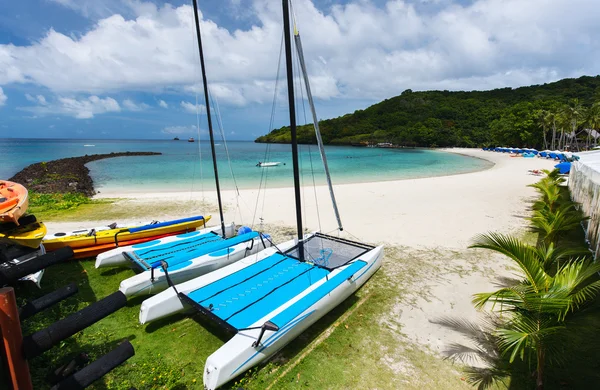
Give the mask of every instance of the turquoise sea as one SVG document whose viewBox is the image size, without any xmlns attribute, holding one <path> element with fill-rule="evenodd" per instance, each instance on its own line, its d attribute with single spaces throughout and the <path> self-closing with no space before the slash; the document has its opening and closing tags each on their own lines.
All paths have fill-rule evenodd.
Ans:
<svg viewBox="0 0 600 390">
<path fill-rule="evenodd" d="M 7 179 L 29 164 L 61 158 L 113 152 L 136 151 L 162 152 L 160 156 L 121 157 L 93 162 L 88 165 L 97 190 L 154 192 L 174 190 L 183 191 L 214 190 L 214 177 L 208 141 L 190 143 L 185 140 L 74 140 L 52 139 L 0 139 L 0 179 Z M 482 160 L 434 150 L 412 149 L 394 149 L 328 146 L 326 152 L 334 184 L 391 180 L 445 175 L 470 172 L 488 168 L 492 164 Z M 268 145 L 237 141 L 227 143 L 231 159 L 231 170 L 227 161 L 224 143 L 216 145 L 219 172 L 223 189 L 234 189 L 231 171 L 233 171 L 238 188 L 258 188 L 261 178 L 268 181 L 268 187 L 292 186 L 291 145 Z M 323 169 L 317 146 L 301 145 L 300 152 L 303 179 L 306 184 L 312 184 L 312 171 L 317 184 L 325 184 Z M 265 169 L 256 167 L 258 161 L 278 161 L 286 164 Z"/>
</svg>

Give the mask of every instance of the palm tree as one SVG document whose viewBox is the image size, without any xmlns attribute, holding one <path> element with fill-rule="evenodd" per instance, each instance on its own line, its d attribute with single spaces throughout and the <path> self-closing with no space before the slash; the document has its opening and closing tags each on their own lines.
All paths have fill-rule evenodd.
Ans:
<svg viewBox="0 0 600 390">
<path fill-rule="evenodd" d="M 552 126 L 552 134 L 551 149 L 554 150 L 556 149 L 555 146 L 557 123 L 558 114 L 556 112 L 548 111 L 546 115 L 546 119 L 550 126 Z"/>
<path fill-rule="evenodd" d="M 544 149 L 547 149 L 547 141 L 546 137 L 547 129 L 550 127 L 549 112 L 545 110 L 538 110 L 536 114 L 538 125 L 541 129 L 542 128 L 544 144 Z"/>
<path fill-rule="evenodd" d="M 587 149 L 590 149 L 590 142 L 591 134 L 593 130 L 600 130 L 600 102 L 595 102 L 588 111 L 586 121 L 587 126 L 589 126 L 588 133 L 587 145 Z M 597 143 L 597 137 L 594 137 L 594 147 Z"/>
<path fill-rule="evenodd" d="M 498 308 L 499 315 L 506 317 L 504 322 L 494 333 L 498 338 L 498 345 L 503 354 L 508 356 L 511 363 L 517 358 L 523 360 L 533 356 L 537 364 L 536 375 L 536 389 L 541 390 L 544 386 L 544 372 L 546 361 L 557 357 L 558 349 L 564 342 L 569 315 L 589 304 L 600 293 L 600 281 L 596 275 L 600 270 L 600 264 L 596 264 L 584 259 L 575 259 L 558 266 L 553 275 L 546 271 L 546 261 L 541 261 L 540 255 L 548 257 L 548 251 L 528 245 L 513 237 L 496 233 L 477 236 L 471 248 L 487 248 L 506 255 L 515 262 L 521 272 L 522 279 L 513 283 L 508 283 L 495 292 L 475 294 L 473 301 L 476 308 L 482 309 L 489 303 Z"/>
<path fill-rule="evenodd" d="M 582 215 L 573 203 L 559 204 L 555 211 L 548 208 L 542 208 L 538 210 L 534 210 L 533 215 L 530 219 L 532 226 L 532 231 L 539 233 L 541 241 L 546 245 L 555 244 L 562 234 L 576 229 L 580 228 L 581 224 L 589 218 Z"/>
<path fill-rule="evenodd" d="M 570 145 L 570 149 L 573 150 L 573 142 L 574 140 L 576 149 L 578 149 L 577 136 L 577 130 L 580 118 L 581 118 L 584 112 L 584 109 L 578 99 L 571 99 L 568 105 L 563 108 L 565 116 L 570 124 L 570 129 L 569 131 L 572 135 Z"/>
<path fill-rule="evenodd" d="M 540 241 L 546 246 L 557 243 L 558 238 L 564 233 L 579 228 L 582 222 L 588 219 L 577 208 L 574 202 L 560 190 L 559 184 L 565 180 L 558 175 L 558 170 L 544 172 L 548 175 L 536 183 L 528 186 L 535 188 L 541 197 L 532 205 L 533 215 L 529 219 L 532 224 L 532 231 L 539 233 Z"/>
<path fill-rule="evenodd" d="M 560 136 L 558 141 L 558 145 L 557 150 L 563 150 L 566 143 L 566 129 L 568 129 L 570 122 L 565 110 L 563 106 L 557 114 L 556 120 L 559 128 Z"/>
</svg>

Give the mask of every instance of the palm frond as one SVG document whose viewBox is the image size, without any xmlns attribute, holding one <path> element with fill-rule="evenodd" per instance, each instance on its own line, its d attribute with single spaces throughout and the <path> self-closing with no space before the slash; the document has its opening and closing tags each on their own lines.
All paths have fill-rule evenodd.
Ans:
<svg viewBox="0 0 600 390">
<path fill-rule="evenodd" d="M 546 274 L 534 247 L 526 244 L 514 237 L 494 232 L 476 236 L 473 243 L 469 248 L 481 248 L 493 250 L 509 257 L 517 263 L 525 275 L 526 278 L 532 286 L 539 289 L 546 285 L 548 275 Z"/>
</svg>

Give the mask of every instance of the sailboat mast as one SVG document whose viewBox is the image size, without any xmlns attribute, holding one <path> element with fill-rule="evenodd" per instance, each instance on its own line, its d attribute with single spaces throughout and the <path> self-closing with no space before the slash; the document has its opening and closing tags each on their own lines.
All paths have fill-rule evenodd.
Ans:
<svg viewBox="0 0 600 390">
<path fill-rule="evenodd" d="M 299 243 L 299 258 L 304 261 L 304 247 L 302 242 L 303 236 L 300 185 L 298 155 L 298 150 L 296 126 L 296 118 L 294 98 L 293 72 L 292 63 L 291 37 L 290 32 L 289 7 L 288 0 L 282 0 L 283 6 L 283 17 L 284 35 L 288 93 L 290 121 L 292 149 L 294 183 L 295 197 L 298 239 Z"/>
<path fill-rule="evenodd" d="M 304 80 L 308 99 L 312 114 L 315 132 L 319 149 L 325 172 L 327 182 L 334 211 L 337 221 L 339 230 L 342 231 L 343 227 L 337 205 L 328 166 L 323 143 L 320 131 L 316 111 L 310 87 L 308 75 L 306 68 L 303 52 L 300 35 L 295 26 L 294 31 L 294 38 L 302 72 Z"/>
<path fill-rule="evenodd" d="M 218 201 L 221 224 L 222 236 L 226 238 L 223 210 L 221 198 L 220 187 L 216 157 L 214 138 L 212 124 L 208 89 L 203 50 L 199 24 L 197 0 L 193 0 L 193 8 L 195 20 L 195 25 L 197 37 L 199 53 L 200 59 L 205 99 L 205 103 L 207 115 L 211 149 L 215 177 L 217 197 Z"/>
</svg>

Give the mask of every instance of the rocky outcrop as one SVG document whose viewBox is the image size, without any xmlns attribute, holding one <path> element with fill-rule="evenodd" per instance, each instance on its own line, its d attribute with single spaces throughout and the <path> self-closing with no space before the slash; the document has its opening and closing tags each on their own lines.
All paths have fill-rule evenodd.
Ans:
<svg viewBox="0 0 600 390">
<path fill-rule="evenodd" d="M 23 184 L 28 190 L 40 193 L 79 193 L 92 197 L 95 193 L 93 181 L 89 174 L 89 169 L 84 165 L 90 162 L 103 159 L 116 157 L 158 155 L 162 153 L 152 152 L 121 152 L 117 153 L 89 155 L 60 159 L 47 162 L 36 163 L 28 166 L 8 180 Z"/>
</svg>

